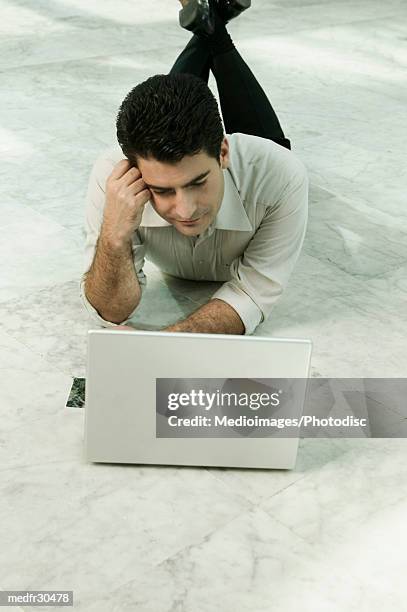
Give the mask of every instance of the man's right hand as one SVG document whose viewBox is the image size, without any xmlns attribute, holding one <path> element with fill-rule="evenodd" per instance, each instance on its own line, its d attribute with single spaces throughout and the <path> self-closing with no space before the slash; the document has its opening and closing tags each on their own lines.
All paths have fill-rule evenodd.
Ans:
<svg viewBox="0 0 407 612">
<path fill-rule="evenodd" d="M 131 164 L 128 159 L 123 159 L 116 164 L 108 178 L 106 184 L 106 198 L 103 221 L 103 231 L 105 236 L 111 241 L 119 245 L 129 242 L 135 230 L 139 227 L 144 209 L 145 205 L 151 197 L 151 192 L 147 188 L 142 178 L 140 170 Z"/>
</svg>

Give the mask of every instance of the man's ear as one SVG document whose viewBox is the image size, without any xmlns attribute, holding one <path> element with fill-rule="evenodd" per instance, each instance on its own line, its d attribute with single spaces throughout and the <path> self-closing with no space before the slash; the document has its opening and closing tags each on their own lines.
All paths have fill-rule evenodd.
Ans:
<svg viewBox="0 0 407 612">
<path fill-rule="evenodd" d="M 222 169 L 226 169 L 229 165 L 229 143 L 226 137 L 225 136 L 221 144 L 220 162 L 221 166 Z"/>
</svg>

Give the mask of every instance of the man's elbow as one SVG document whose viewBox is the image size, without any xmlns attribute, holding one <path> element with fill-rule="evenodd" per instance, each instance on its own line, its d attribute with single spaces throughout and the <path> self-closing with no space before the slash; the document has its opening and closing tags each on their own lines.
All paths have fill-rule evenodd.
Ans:
<svg viewBox="0 0 407 612">
<path fill-rule="evenodd" d="M 116 324 L 121 324 L 128 320 L 135 312 L 139 305 L 141 300 L 141 291 L 133 297 L 132 301 L 128 301 L 124 304 L 112 302 L 108 304 L 102 302 L 102 300 L 98 300 L 97 297 L 87 290 L 85 282 L 84 289 L 84 296 L 89 304 L 103 320 Z"/>
<path fill-rule="evenodd" d="M 115 309 L 113 308 L 100 310 L 96 309 L 101 317 L 105 320 L 115 324 L 122 324 L 126 322 L 135 312 L 139 305 L 140 299 L 131 308 L 127 308 L 119 307 Z"/>
</svg>

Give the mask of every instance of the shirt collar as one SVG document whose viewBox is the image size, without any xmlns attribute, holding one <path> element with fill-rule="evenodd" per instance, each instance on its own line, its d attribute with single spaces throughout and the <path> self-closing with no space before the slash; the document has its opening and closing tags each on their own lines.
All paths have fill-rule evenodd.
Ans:
<svg viewBox="0 0 407 612">
<path fill-rule="evenodd" d="M 253 228 L 247 215 L 242 200 L 228 168 L 224 172 L 225 187 L 223 199 L 218 213 L 212 226 L 214 229 L 243 231 L 252 231 Z M 163 227 L 171 225 L 156 212 L 149 199 L 144 209 L 140 226 L 149 227 Z"/>
</svg>

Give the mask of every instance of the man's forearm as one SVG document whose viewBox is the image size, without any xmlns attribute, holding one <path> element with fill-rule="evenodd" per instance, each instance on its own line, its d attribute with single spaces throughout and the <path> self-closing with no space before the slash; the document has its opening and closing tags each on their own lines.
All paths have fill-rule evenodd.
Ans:
<svg viewBox="0 0 407 612">
<path fill-rule="evenodd" d="M 233 334 L 244 334 L 245 330 L 244 324 L 238 314 L 230 305 L 223 301 L 218 299 L 213 299 L 199 308 L 185 319 L 177 323 L 166 328 L 161 331 L 182 332 Z"/>
<path fill-rule="evenodd" d="M 86 297 L 103 319 L 116 323 L 120 323 L 126 319 L 139 303 L 141 296 L 141 290 L 135 270 L 133 261 L 131 243 L 118 244 L 113 242 L 105 235 L 102 230 L 97 243 L 94 259 L 91 267 L 85 277 L 85 291 Z"/>
</svg>

